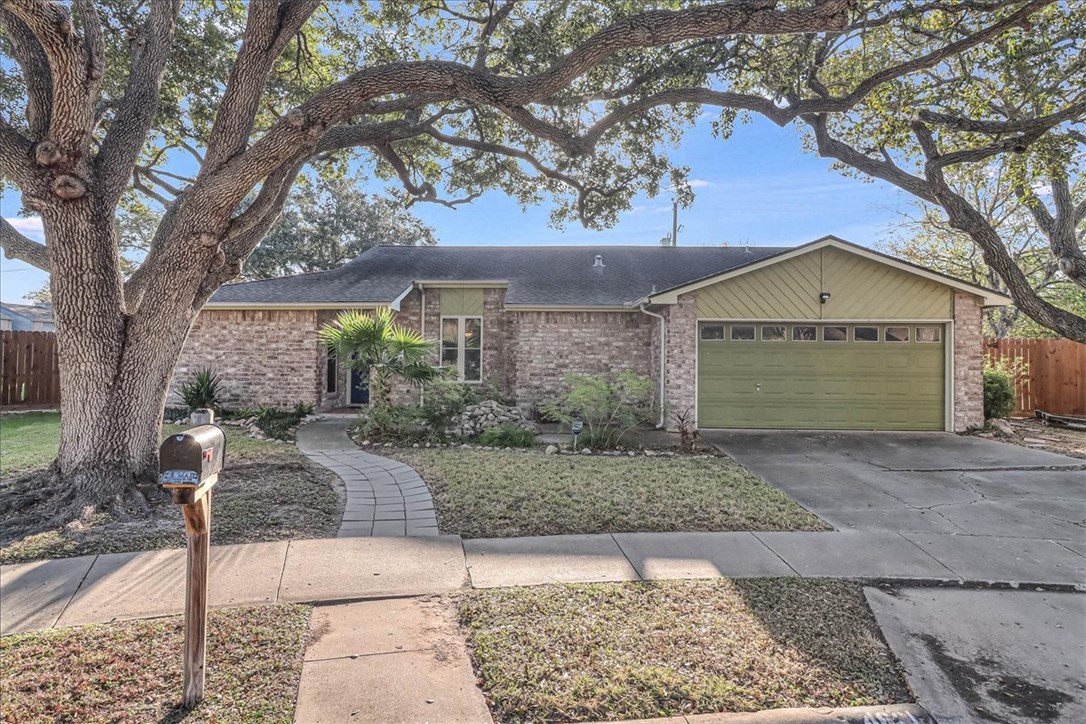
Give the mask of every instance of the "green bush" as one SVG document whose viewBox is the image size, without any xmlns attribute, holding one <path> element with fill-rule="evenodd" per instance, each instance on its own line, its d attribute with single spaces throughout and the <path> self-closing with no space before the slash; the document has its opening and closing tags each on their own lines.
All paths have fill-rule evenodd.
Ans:
<svg viewBox="0 0 1086 724">
<path fill-rule="evenodd" d="M 300 419 L 312 414 L 315 409 L 313 402 L 298 401 L 293 408 L 293 414 Z"/>
<path fill-rule="evenodd" d="M 447 430 L 453 426 L 467 405 L 473 393 L 469 387 L 446 377 L 442 377 L 425 384 L 422 404 L 418 411 L 418 415 L 427 428 L 430 437 L 440 440 L 445 439 Z"/>
<path fill-rule="evenodd" d="M 502 425 L 485 431 L 477 437 L 476 442 L 481 445 L 497 447 L 526 448 L 534 446 L 534 434 L 530 431 L 511 424 Z"/>
<path fill-rule="evenodd" d="M 294 439 L 294 432 L 302 419 L 313 412 L 314 407 L 311 403 L 299 402 L 291 410 L 286 411 L 270 406 L 265 406 L 252 410 L 243 410 L 247 415 L 235 415 L 239 417 L 255 417 L 255 425 L 269 438 L 289 441 Z"/>
<path fill-rule="evenodd" d="M 995 361 L 989 359 L 985 361 L 983 379 L 984 419 L 1008 417 L 1014 410 L 1016 405 L 1015 386 L 1016 380 L 1027 373 L 1028 369 L 1022 361 L 1003 358 Z"/>
<path fill-rule="evenodd" d="M 577 418 L 583 420 L 584 428 L 581 440 L 591 440 L 593 448 L 608 449 L 616 447 L 630 430 L 651 419 L 651 382 L 648 378 L 629 371 L 622 371 L 611 380 L 598 375 L 569 375 L 564 379 L 571 389 L 558 400 L 545 402 L 538 407 L 543 418 L 556 420 L 569 426 Z"/>
<path fill-rule="evenodd" d="M 183 383 L 180 388 L 180 395 L 185 405 L 190 411 L 203 408 L 218 409 L 221 380 L 210 368 L 204 368 L 196 372 L 190 381 Z"/>
<path fill-rule="evenodd" d="M 1005 372 L 993 370 L 986 370 L 983 375 L 984 387 L 983 393 L 984 401 L 984 415 L 986 419 L 1007 417 L 1014 411 L 1016 402 L 1013 378 Z"/>
</svg>

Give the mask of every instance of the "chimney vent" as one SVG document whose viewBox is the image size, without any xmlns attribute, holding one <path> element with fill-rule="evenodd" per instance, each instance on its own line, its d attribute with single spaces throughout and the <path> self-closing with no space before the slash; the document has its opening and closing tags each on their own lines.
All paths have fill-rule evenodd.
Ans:
<svg viewBox="0 0 1086 724">
<path fill-rule="evenodd" d="M 593 266 L 595 268 L 602 268 L 605 266 L 603 260 L 603 256 L 600 254 L 596 254 Z"/>
</svg>

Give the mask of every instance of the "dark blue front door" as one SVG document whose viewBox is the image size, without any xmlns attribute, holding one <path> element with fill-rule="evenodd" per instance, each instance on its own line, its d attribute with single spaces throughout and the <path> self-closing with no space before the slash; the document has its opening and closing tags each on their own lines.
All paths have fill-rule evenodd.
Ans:
<svg viewBox="0 0 1086 724">
<path fill-rule="evenodd" d="M 368 371 L 360 370 L 352 366 L 350 373 L 350 404 L 365 404 L 369 403 Z"/>
</svg>

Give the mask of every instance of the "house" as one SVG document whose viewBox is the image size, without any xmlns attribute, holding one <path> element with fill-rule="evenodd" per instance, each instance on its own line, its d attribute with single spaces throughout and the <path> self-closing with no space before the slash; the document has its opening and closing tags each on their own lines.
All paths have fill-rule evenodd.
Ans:
<svg viewBox="0 0 1086 724">
<path fill-rule="evenodd" d="M 658 409 L 693 412 L 700 428 L 960 430 L 982 423 L 981 309 L 1011 301 L 997 293 L 830 236 L 796 247 L 551 246 L 547 247 L 375 247 L 337 270 L 226 285 L 215 294 L 196 320 L 178 366 L 174 386 L 194 370 L 208 365 L 221 376 L 234 404 L 290 404 L 303 399 L 326 409 L 366 402 L 362 380 L 327 355 L 316 335 L 342 309 L 392 307 L 400 323 L 440 342 L 434 361 L 453 368 L 464 384 L 492 384 L 527 411 L 562 391 L 566 374 L 631 370 L 652 378 Z"/>
<path fill-rule="evenodd" d="M 32 305 L 3 303 L 0 306 L 0 329 L 18 331 L 43 331 L 50 332 L 56 331 L 51 304 L 36 304 Z"/>
</svg>

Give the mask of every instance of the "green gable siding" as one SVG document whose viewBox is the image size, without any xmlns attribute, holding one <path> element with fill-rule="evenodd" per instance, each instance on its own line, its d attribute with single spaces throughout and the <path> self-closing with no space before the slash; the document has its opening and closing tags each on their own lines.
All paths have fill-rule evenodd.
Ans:
<svg viewBox="0 0 1086 724">
<path fill-rule="evenodd" d="M 858 320 L 926 320 L 951 318 L 952 288 L 840 249 L 824 247 L 696 290 L 698 317 L 709 319 L 780 319 L 784 320 L 825 319 Z M 828 292 L 832 297 L 824 304 L 819 304 L 819 292 Z"/>
<path fill-rule="evenodd" d="M 442 288 L 440 292 L 440 313 L 445 316 L 482 316 L 484 307 L 483 300 L 483 288 Z"/>
</svg>

